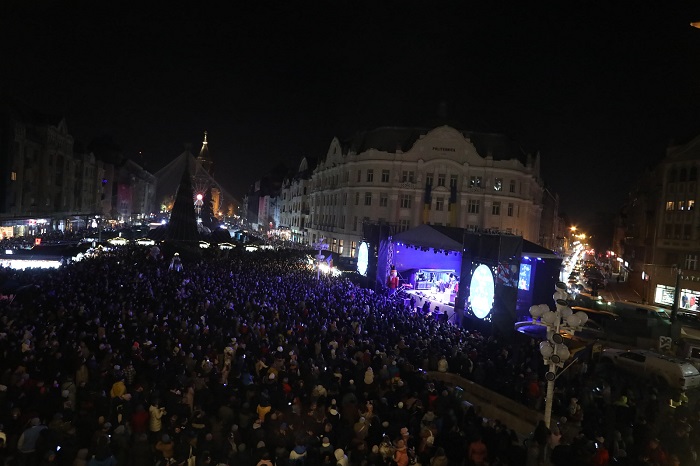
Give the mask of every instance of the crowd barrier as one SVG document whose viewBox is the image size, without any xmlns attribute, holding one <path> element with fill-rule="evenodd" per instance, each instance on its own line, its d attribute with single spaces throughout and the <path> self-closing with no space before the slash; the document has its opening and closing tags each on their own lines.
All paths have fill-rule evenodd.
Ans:
<svg viewBox="0 0 700 466">
<path fill-rule="evenodd" d="M 533 431 L 537 423 L 543 419 L 543 414 L 527 407 L 505 396 L 487 389 L 456 374 L 431 371 L 427 373 L 428 379 L 439 381 L 454 389 L 461 388 L 461 397 L 468 403 L 474 406 L 478 414 L 483 417 L 500 421 L 521 436 L 526 437 Z"/>
</svg>

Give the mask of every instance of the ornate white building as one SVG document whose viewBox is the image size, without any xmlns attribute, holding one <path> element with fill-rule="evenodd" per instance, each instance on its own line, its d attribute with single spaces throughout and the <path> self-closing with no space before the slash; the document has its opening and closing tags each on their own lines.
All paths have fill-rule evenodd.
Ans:
<svg viewBox="0 0 700 466">
<path fill-rule="evenodd" d="M 355 257 L 362 234 L 362 222 L 382 222 L 394 225 L 397 231 L 403 231 L 424 223 L 514 234 L 534 242 L 539 242 L 543 193 L 538 156 L 526 156 L 501 135 L 463 132 L 447 126 L 428 130 L 409 128 L 381 128 L 360 134 L 344 147 L 337 138 L 332 139 L 326 158 L 320 161 L 308 179 L 299 178 L 285 183 L 280 194 L 280 225 L 292 228 L 298 241 L 314 243 L 323 236 L 331 250 L 345 256 Z M 518 157 L 527 159 L 524 163 Z"/>
</svg>

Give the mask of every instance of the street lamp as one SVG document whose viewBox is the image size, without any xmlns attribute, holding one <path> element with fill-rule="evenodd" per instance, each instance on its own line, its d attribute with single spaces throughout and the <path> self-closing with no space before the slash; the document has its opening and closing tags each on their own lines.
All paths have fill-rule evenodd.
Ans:
<svg viewBox="0 0 700 466">
<path fill-rule="evenodd" d="M 321 263 L 326 259 L 322 252 L 324 250 L 329 250 L 329 245 L 325 242 L 325 238 L 321 237 L 317 243 L 314 246 L 315 249 L 318 249 L 318 253 L 316 257 L 317 263 L 317 280 L 320 280 L 320 275 Z"/>
<path fill-rule="evenodd" d="M 572 334 L 581 329 L 588 319 L 588 315 L 582 311 L 574 313 L 567 303 L 570 297 L 566 291 L 568 285 L 559 281 L 555 286 L 555 292 L 553 296 L 555 303 L 555 311 L 551 310 L 548 304 L 532 305 L 529 311 L 532 317 L 532 324 L 546 327 L 547 333 L 547 339 L 541 342 L 539 348 L 545 365 L 549 366 L 545 376 L 547 384 L 544 419 L 546 426 L 550 426 L 554 389 L 554 383 L 557 377 L 557 370 L 564 367 L 564 363 L 570 358 L 570 351 L 563 341 L 562 331 Z"/>
</svg>

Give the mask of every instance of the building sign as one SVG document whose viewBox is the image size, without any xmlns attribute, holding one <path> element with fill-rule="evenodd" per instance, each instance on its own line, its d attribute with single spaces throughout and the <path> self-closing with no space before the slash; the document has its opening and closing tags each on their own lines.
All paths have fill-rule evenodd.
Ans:
<svg viewBox="0 0 700 466">
<path fill-rule="evenodd" d="M 700 311 L 700 291 L 686 289 L 682 289 L 679 304 L 679 309 L 691 310 L 696 311 Z M 673 306 L 674 301 L 675 289 L 674 287 L 665 285 L 657 285 L 656 287 L 654 299 L 656 303 L 669 306 Z"/>
<path fill-rule="evenodd" d="M 490 313 L 493 306 L 494 292 L 494 280 L 492 272 L 488 266 L 481 264 L 475 270 L 472 276 L 470 287 L 470 293 L 469 300 L 471 305 L 471 309 L 475 316 L 480 319 L 484 319 Z"/>
<path fill-rule="evenodd" d="M 671 306 L 673 305 L 674 295 L 674 287 L 663 285 L 657 285 L 656 288 L 654 302 L 660 304 Z"/>
<path fill-rule="evenodd" d="M 456 152 L 456 150 L 455 148 L 437 147 L 432 147 L 433 152 L 434 151 L 445 152 Z"/>
</svg>

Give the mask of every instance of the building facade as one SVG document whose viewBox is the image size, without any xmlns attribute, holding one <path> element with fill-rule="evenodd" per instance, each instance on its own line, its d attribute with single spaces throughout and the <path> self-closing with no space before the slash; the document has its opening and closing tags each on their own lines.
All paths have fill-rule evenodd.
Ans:
<svg viewBox="0 0 700 466">
<path fill-rule="evenodd" d="M 308 244 L 314 244 L 323 237 L 331 250 L 343 256 L 355 257 L 362 237 L 362 226 L 364 222 L 392 224 L 396 231 L 404 231 L 421 224 L 441 225 L 519 235 L 533 242 L 540 241 L 540 223 L 542 215 L 543 187 L 540 177 L 539 156 L 526 156 L 500 135 L 463 132 L 446 125 L 430 130 L 410 128 L 382 128 L 360 134 L 345 144 L 334 138 L 324 160 L 319 161 L 308 182 L 286 185 L 281 194 L 292 202 L 292 210 L 298 202 L 298 209 L 289 211 L 289 204 L 283 217 L 288 224 L 304 225 L 306 229 L 301 235 Z M 303 208 L 308 198 L 308 211 Z"/>
<path fill-rule="evenodd" d="M 130 213 L 146 214 L 151 212 L 154 182 L 151 176 L 135 163 L 124 160 L 119 165 L 103 158 L 75 143 L 64 118 L 43 115 L 14 102 L 4 102 L 0 107 L 2 118 L 0 122 L 0 218 L 5 236 L 15 235 L 38 234 L 55 229 L 68 229 L 85 227 L 90 217 L 94 218 L 111 219 L 115 213 L 115 203 L 118 199 Z M 120 195 L 127 192 L 130 202 L 127 207 Z"/>
<path fill-rule="evenodd" d="M 696 206 L 699 194 L 698 173 L 700 166 L 700 136 L 686 144 L 669 147 L 663 160 L 651 171 L 641 177 L 621 217 L 621 227 L 617 229 L 616 245 L 620 249 L 618 261 L 621 273 L 630 283 L 643 301 L 659 305 L 672 306 L 677 284 L 680 292 L 680 307 L 688 311 L 700 311 L 700 218 Z"/>
<path fill-rule="evenodd" d="M 315 160 L 305 157 L 302 160 L 295 175 L 284 180 L 279 197 L 280 222 L 279 227 L 289 229 L 291 241 L 299 243 L 309 243 L 308 236 L 308 228 L 310 224 L 311 212 L 310 208 L 312 184 L 312 174 L 315 167 Z"/>
</svg>

